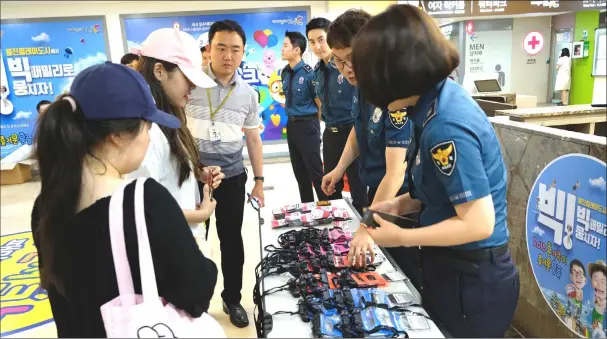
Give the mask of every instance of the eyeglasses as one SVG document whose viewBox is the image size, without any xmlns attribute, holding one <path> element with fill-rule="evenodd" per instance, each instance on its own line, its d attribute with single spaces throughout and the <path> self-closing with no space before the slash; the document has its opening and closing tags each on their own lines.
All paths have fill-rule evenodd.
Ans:
<svg viewBox="0 0 607 339">
<path fill-rule="evenodd" d="M 585 276 L 583 272 L 579 272 L 573 271 L 572 270 L 571 275 L 577 278 L 581 278 Z"/>
<path fill-rule="evenodd" d="M 330 59 L 330 63 L 335 67 L 339 69 L 343 69 L 345 65 L 351 69 L 352 69 L 352 60 L 347 60 L 343 61 L 339 60 L 336 60 L 334 56 Z"/>
</svg>

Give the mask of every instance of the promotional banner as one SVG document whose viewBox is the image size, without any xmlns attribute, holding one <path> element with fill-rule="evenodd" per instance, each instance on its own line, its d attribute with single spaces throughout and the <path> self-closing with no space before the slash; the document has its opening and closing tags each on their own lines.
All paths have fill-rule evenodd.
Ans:
<svg viewBox="0 0 607 339">
<path fill-rule="evenodd" d="M 38 254 L 32 238 L 32 232 L 24 232 L 10 235 L 4 235 L 0 237 L 0 266 L 1 270 L 0 297 L 0 314 L 1 328 L 0 337 L 4 337 L 35 328 L 52 322 L 53 318 L 47 292 L 41 288 L 38 264 Z"/>
<path fill-rule="evenodd" d="M 595 158 L 581 154 L 568 154 L 556 159 L 546 166 L 537 178 L 530 195 L 527 208 L 526 231 L 529 256 L 534 275 L 542 293 L 548 304 L 560 320 L 579 336 L 590 338 L 605 338 L 606 292 L 607 287 L 606 220 L 607 203 L 605 175 L 607 169 L 605 163 Z"/>
<path fill-rule="evenodd" d="M 128 48 L 138 47 L 152 31 L 162 28 L 174 27 L 192 35 L 199 43 L 200 48 L 208 44 L 208 34 L 210 27 L 215 21 L 227 19 L 236 21 L 243 27 L 247 39 L 244 59 L 238 71 L 242 78 L 258 92 L 259 96 L 258 106 L 262 123 L 260 127 L 262 140 L 266 141 L 286 139 L 286 128 L 285 97 L 282 91 L 282 84 L 280 74 L 286 62 L 281 61 L 281 49 L 286 31 L 297 31 L 305 35 L 305 26 L 307 22 L 307 11 L 303 10 L 286 11 L 251 13 L 241 13 L 143 18 L 124 18 L 123 24 Z"/>
<path fill-rule="evenodd" d="M 104 20 L 100 18 L 85 20 L 70 20 L 58 19 L 54 21 L 7 23 L 1 23 L 1 84 L 0 122 L 1 126 L 0 145 L 0 158 L 4 160 L 8 156 L 22 147 L 31 148 L 33 135 L 38 114 L 36 107 L 41 100 L 53 101 L 58 95 L 69 90 L 72 80 L 79 71 L 92 65 L 108 60 Z"/>
</svg>

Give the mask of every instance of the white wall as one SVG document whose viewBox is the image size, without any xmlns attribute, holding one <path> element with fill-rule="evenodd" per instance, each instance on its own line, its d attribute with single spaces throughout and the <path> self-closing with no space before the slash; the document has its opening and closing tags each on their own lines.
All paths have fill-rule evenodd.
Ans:
<svg viewBox="0 0 607 339">
<path fill-rule="evenodd" d="M 511 83 L 510 90 L 518 94 L 537 96 L 537 103 L 545 103 L 547 99 L 547 94 L 549 89 L 550 69 L 550 65 L 545 62 L 550 56 L 551 16 L 539 16 L 541 17 L 523 18 L 514 18 L 512 33 L 512 48 Z M 544 37 L 544 47 L 540 53 L 532 57 L 528 56 L 523 49 L 523 40 L 527 33 L 532 31 L 539 31 Z M 529 59 L 535 59 L 535 63 L 528 64 Z"/>
<path fill-rule="evenodd" d="M 600 103 L 604 104 L 607 103 L 607 77 L 603 76 L 597 76 L 594 78 L 593 101 L 591 102 L 596 103 Z"/>
<path fill-rule="evenodd" d="M 282 1 L 0 1 L 1 10 L 0 15 L 1 19 L 43 18 L 54 17 L 93 16 L 105 16 L 106 20 L 111 59 L 114 62 L 118 62 L 125 53 L 119 14 L 132 14 L 155 13 L 162 15 L 173 12 L 230 11 L 242 9 L 282 7 L 297 7 L 310 6 L 312 18 L 319 13 L 326 13 L 328 9 L 327 1 L 286 2 Z"/>
</svg>

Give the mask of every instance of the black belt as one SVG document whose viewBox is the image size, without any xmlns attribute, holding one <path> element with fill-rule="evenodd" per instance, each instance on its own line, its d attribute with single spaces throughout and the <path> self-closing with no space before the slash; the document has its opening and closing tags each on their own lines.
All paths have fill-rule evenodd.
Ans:
<svg viewBox="0 0 607 339">
<path fill-rule="evenodd" d="M 353 123 L 348 123 L 348 124 L 336 126 L 327 126 L 326 129 L 334 133 L 336 133 L 340 131 L 340 130 L 351 129 L 353 125 Z"/>
<path fill-rule="evenodd" d="M 451 248 L 445 247 L 423 247 L 423 250 L 431 253 L 444 254 L 448 256 L 452 256 L 470 262 L 479 263 L 489 259 L 493 256 L 497 257 L 506 254 L 509 248 L 508 243 L 496 247 L 474 250 L 466 251 L 468 250 L 459 250 Z"/>
<path fill-rule="evenodd" d="M 318 119 L 318 115 L 316 114 L 311 114 L 313 115 L 297 116 L 290 116 L 288 117 L 288 121 L 296 122 L 299 121 L 308 121 Z"/>
</svg>

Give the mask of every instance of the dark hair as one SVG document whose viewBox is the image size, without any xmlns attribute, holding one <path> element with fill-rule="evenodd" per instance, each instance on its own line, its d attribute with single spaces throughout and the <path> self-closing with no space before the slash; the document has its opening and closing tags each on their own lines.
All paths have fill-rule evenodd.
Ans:
<svg viewBox="0 0 607 339">
<path fill-rule="evenodd" d="M 131 63 L 140 59 L 141 58 L 137 55 L 132 53 L 127 53 L 121 58 L 120 63 L 123 65 L 127 65 Z"/>
<path fill-rule="evenodd" d="M 43 105 L 52 104 L 52 102 L 48 100 L 42 100 L 36 105 L 36 109 L 39 113 L 40 111 L 40 107 Z"/>
<path fill-rule="evenodd" d="M 581 261 L 577 259 L 573 259 L 570 263 L 570 272 L 572 272 L 573 266 L 579 266 L 582 270 L 585 276 L 586 272 L 584 265 L 581 262 Z"/>
<path fill-rule="evenodd" d="M 320 29 L 325 30 L 323 31 L 328 32 L 331 22 L 327 19 L 325 18 L 320 17 L 310 20 L 306 26 L 306 37 L 311 30 Z"/>
<path fill-rule="evenodd" d="M 179 186 L 188 178 L 193 170 L 197 177 L 199 176 L 200 156 L 195 140 L 190 131 L 187 127 L 185 111 L 182 107 L 176 107 L 171 104 L 169 99 L 154 75 L 154 67 L 156 63 L 161 63 L 166 70 L 170 73 L 176 70 L 178 66 L 175 64 L 149 57 L 141 57 L 138 67 L 138 71 L 142 74 L 144 78 L 150 87 L 152 95 L 156 103 L 158 109 L 176 116 L 181 122 L 181 127 L 177 129 L 172 129 L 161 126 L 159 126 L 165 135 L 169 143 L 171 151 L 171 155 L 178 161 L 179 167 Z"/>
<path fill-rule="evenodd" d="M 561 57 L 565 56 L 570 57 L 570 52 L 568 48 L 563 48 L 561 51 L 561 55 L 560 55 Z"/>
<path fill-rule="evenodd" d="M 7 92 L 7 87 L 3 85 L 2 87 L 1 85 L 1 89 L 3 92 Z"/>
<path fill-rule="evenodd" d="M 98 160 L 93 153 L 93 149 L 105 142 L 106 137 L 113 134 L 126 133 L 135 137 L 142 131 L 143 120 L 138 119 L 103 120 L 87 121 L 78 103 L 74 112 L 70 102 L 65 98 L 70 94 L 64 94 L 49 106 L 45 114 L 39 117 L 35 139 L 35 151 L 38 161 L 41 180 L 41 191 L 38 203 L 40 226 L 35 236 L 39 239 L 39 248 L 45 264 L 40 267 L 41 285 L 46 289 L 53 286 L 61 293 L 65 295 L 60 262 L 66 258 L 65 249 L 72 245 L 64 242 L 66 229 L 72 217 L 76 214 L 81 194 L 82 177 L 84 162 L 87 157 Z"/>
<path fill-rule="evenodd" d="M 364 10 L 350 9 L 339 16 L 333 21 L 329 27 L 327 37 L 327 43 L 331 48 L 342 49 L 347 48 L 352 46 L 352 42 L 354 38 L 370 19 L 371 15 Z"/>
<path fill-rule="evenodd" d="M 204 47 L 200 47 L 200 52 L 203 53 L 207 51 L 206 48 L 206 46 L 202 46 Z"/>
<path fill-rule="evenodd" d="M 293 31 L 286 31 L 285 35 L 290 41 L 293 48 L 299 48 L 300 50 L 300 55 L 303 55 L 306 49 L 307 44 L 307 40 L 306 39 L 301 33 Z"/>
<path fill-rule="evenodd" d="M 243 49 L 246 44 L 246 37 L 245 33 L 243 29 L 239 23 L 235 21 L 226 19 L 226 20 L 217 21 L 212 24 L 209 30 L 209 44 L 211 43 L 216 33 L 225 31 L 230 32 L 236 32 L 241 38 L 243 42 Z"/>
<path fill-rule="evenodd" d="M 441 81 L 447 78 L 459 64 L 459 54 L 454 45 L 444 37 L 439 28 L 430 16 L 418 8 L 410 5 L 393 5 L 382 13 L 372 18 L 358 34 L 353 45 L 352 59 L 357 81 L 364 97 L 370 102 L 379 107 L 386 107 L 395 100 L 425 93 Z"/>
</svg>

